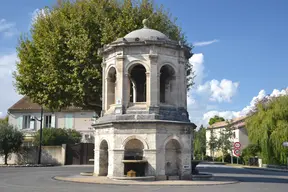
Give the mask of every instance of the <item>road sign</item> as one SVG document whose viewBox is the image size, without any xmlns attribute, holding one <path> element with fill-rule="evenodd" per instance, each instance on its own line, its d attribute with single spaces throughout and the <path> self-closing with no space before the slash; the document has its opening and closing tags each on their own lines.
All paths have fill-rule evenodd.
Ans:
<svg viewBox="0 0 288 192">
<path fill-rule="evenodd" d="M 281 144 L 285 147 L 288 147 L 288 140 L 287 142 L 283 142 L 283 144 Z"/>
<path fill-rule="evenodd" d="M 240 156 L 241 152 L 239 149 L 235 149 L 234 151 L 234 155 L 238 157 Z"/>
<path fill-rule="evenodd" d="M 239 142 L 235 142 L 234 144 L 234 148 L 237 149 L 241 148 L 241 143 Z"/>
</svg>

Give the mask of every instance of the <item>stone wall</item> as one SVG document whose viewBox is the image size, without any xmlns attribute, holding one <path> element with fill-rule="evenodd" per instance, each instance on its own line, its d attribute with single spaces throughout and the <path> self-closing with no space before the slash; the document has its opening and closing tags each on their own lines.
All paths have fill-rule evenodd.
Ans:
<svg viewBox="0 0 288 192">
<path fill-rule="evenodd" d="M 42 146 L 41 164 L 63 165 L 65 164 L 66 150 L 66 145 L 62 145 L 62 146 Z M 15 153 L 11 154 L 8 158 L 8 164 L 18 164 L 16 165 L 23 164 L 37 164 L 38 160 L 38 147 L 22 147 L 18 154 Z M 0 156 L 0 164 L 4 164 L 4 156 Z"/>
<path fill-rule="evenodd" d="M 123 171 L 124 169 L 122 161 L 124 159 L 125 147 L 130 140 L 135 139 L 141 141 L 144 147 L 143 152 L 143 157 L 148 163 L 147 169 L 145 174 L 148 175 L 160 176 L 165 174 L 166 163 L 176 165 L 176 164 L 181 175 L 186 174 L 187 170 L 189 172 L 191 164 L 191 141 L 192 137 L 191 128 L 191 124 L 174 123 L 162 122 L 164 123 L 154 122 L 145 123 L 141 122 L 118 123 L 109 123 L 105 125 L 97 127 L 95 133 L 95 161 L 94 172 L 97 176 L 100 172 L 100 167 L 98 159 L 100 158 L 100 143 L 104 140 L 106 140 L 108 144 L 108 157 L 109 161 L 108 170 L 108 176 L 123 176 Z M 166 144 L 171 140 L 175 141 L 180 149 L 176 151 L 166 150 Z M 181 159 L 177 162 L 171 162 L 176 159 Z M 168 156 L 172 153 L 172 157 Z"/>
</svg>

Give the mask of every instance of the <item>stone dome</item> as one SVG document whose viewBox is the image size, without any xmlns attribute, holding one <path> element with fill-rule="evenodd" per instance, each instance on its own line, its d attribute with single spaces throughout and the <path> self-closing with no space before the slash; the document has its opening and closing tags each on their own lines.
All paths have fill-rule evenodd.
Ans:
<svg viewBox="0 0 288 192">
<path fill-rule="evenodd" d="M 166 35 L 159 31 L 152 29 L 151 29 L 146 26 L 147 20 L 148 19 L 144 19 L 143 22 L 144 27 L 141 29 L 135 30 L 131 32 L 124 36 L 125 39 L 132 39 L 139 38 L 140 40 L 143 39 L 152 39 L 165 40 L 169 40 L 169 39 Z"/>
</svg>

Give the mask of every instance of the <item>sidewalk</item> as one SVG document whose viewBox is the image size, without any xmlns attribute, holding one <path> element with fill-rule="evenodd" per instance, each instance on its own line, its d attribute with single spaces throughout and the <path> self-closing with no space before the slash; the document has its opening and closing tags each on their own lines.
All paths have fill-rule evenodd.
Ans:
<svg viewBox="0 0 288 192">
<path fill-rule="evenodd" d="M 155 185 L 173 185 L 173 186 L 177 185 L 181 186 L 202 185 L 218 185 L 233 184 L 238 182 L 239 181 L 229 179 L 215 180 L 200 181 L 180 180 L 173 180 L 153 181 L 146 181 L 118 180 L 114 180 L 106 177 L 86 176 L 77 175 L 73 175 L 71 176 L 56 176 L 52 178 L 59 181 L 62 181 L 74 182 L 83 183 L 97 184 L 122 185 L 150 185 L 148 186 Z"/>
<path fill-rule="evenodd" d="M 288 169 L 281 169 L 271 168 L 257 167 L 244 165 L 236 164 L 227 164 L 225 165 L 237 168 L 251 169 L 260 170 L 268 171 L 283 172 L 287 172 L 288 174 Z"/>
</svg>

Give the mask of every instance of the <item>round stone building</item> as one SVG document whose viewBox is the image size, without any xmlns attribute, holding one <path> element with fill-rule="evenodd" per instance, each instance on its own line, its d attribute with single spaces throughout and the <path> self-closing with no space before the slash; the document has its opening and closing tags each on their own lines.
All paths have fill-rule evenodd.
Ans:
<svg viewBox="0 0 288 192">
<path fill-rule="evenodd" d="M 187 111 L 186 70 L 185 66 L 191 56 L 191 48 L 185 46 L 178 42 L 171 40 L 164 34 L 156 30 L 146 27 L 144 20 L 144 28 L 133 31 L 123 37 L 103 47 L 99 52 L 103 57 L 103 61 L 102 65 L 103 71 L 102 115 L 93 126 L 95 129 L 95 142 L 94 175 L 98 176 L 119 177 L 125 177 L 130 170 L 136 171 L 136 176 L 142 177 L 147 176 L 153 176 L 157 179 L 182 179 L 189 178 L 191 173 L 191 152 L 192 130 L 197 126 L 190 122 Z"/>
</svg>

